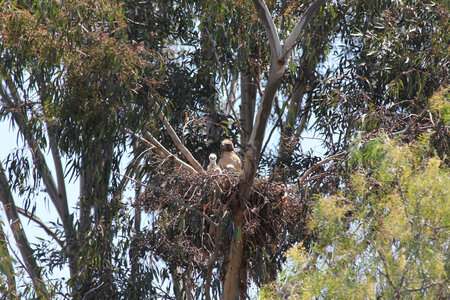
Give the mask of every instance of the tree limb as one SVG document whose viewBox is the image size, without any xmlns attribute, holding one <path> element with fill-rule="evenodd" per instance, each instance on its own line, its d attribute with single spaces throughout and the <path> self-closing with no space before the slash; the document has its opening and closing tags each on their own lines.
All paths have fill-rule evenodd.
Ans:
<svg viewBox="0 0 450 300">
<path fill-rule="evenodd" d="M 53 178 L 46 162 L 43 154 L 36 141 L 30 133 L 27 127 L 27 122 L 24 115 L 17 109 L 21 101 L 12 81 L 6 79 L 5 81 L 10 91 L 15 102 L 15 104 L 0 83 L 0 94 L 8 107 L 13 109 L 12 113 L 15 121 L 28 144 L 29 147 L 33 155 L 33 160 L 44 183 L 48 194 L 60 216 L 64 223 L 68 222 L 67 217 L 69 214 L 67 210 L 67 203 L 64 205 L 61 200 L 59 193 Z"/>
<path fill-rule="evenodd" d="M 301 186 L 305 181 L 308 176 L 319 167 L 322 165 L 331 161 L 334 160 L 341 158 L 347 154 L 346 150 L 342 152 L 339 152 L 318 162 L 311 167 L 306 171 L 303 174 L 298 181 L 298 185 Z"/>
<path fill-rule="evenodd" d="M 263 24 L 269 41 L 270 49 L 272 56 L 275 60 L 280 60 L 283 56 L 283 52 L 278 33 L 270 13 L 264 1 L 265 0 L 253 0 L 256 9 L 260 20 Z"/>
<path fill-rule="evenodd" d="M 53 231 L 49 229 L 41 219 L 27 211 L 21 208 L 16 206 L 17 212 L 28 218 L 36 223 L 50 236 L 59 244 L 62 249 L 64 246 L 64 244 Z"/>
<path fill-rule="evenodd" d="M 194 157 L 190 151 L 186 148 L 170 124 L 167 119 L 163 114 L 161 109 L 159 109 L 159 104 L 155 103 L 159 111 L 159 117 L 167 131 L 170 136 L 178 149 L 184 156 L 193 168 L 199 173 L 205 174 L 206 173 L 202 166 L 199 163 Z"/>
<path fill-rule="evenodd" d="M 132 178 L 126 175 L 116 173 L 117 175 L 126 177 L 137 184 L 146 188 L 155 190 L 160 192 L 172 199 L 177 203 L 184 207 L 186 209 L 203 218 L 209 223 L 215 227 L 217 227 L 219 223 L 214 222 L 210 217 L 199 210 L 195 208 L 184 203 L 182 200 L 163 189 L 161 188 L 148 183 L 146 184 L 145 184 L 138 180 Z"/>
<path fill-rule="evenodd" d="M 300 22 L 299 22 L 286 40 L 283 49 L 283 57 L 288 56 L 292 50 L 296 45 L 300 36 L 303 32 L 306 26 L 311 20 L 316 11 L 327 1 L 325 0 L 317 0 L 311 4 L 301 18 Z"/>
<path fill-rule="evenodd" d="M 4 209 L 12 232 L 19 250 L 24 261 L 25 268 L 31 279 L 37 291 L 43 295 L 46 299 L 50 299 L 50 296 L 42 279 L 39 267 L 36 260 L 32 249 L 27 238 L 17 211 L 14 202 L 5 172 L 5 170 L 0 161 L 0 200 L 3 204 Z"/>
<path fill-rule="evenodd" d="M 128 129 L 125 129 L 126 132 L 130 134 L 134 137 L 138 139 L 138 141 L 139 141 L 147 146 L 151 149 L 155 149 L 156 152 L 161 156 L 165 158 L 169 158 L 173 159 L 174 163 L 178 166 L 186 170 L 190 173 L 197 173 L 197 171 L 190 165 L 181 160 L 177 157 L 171 153 L 161 144 L 148 132 L 144 132 L 145 139 Z"/>
</svg>

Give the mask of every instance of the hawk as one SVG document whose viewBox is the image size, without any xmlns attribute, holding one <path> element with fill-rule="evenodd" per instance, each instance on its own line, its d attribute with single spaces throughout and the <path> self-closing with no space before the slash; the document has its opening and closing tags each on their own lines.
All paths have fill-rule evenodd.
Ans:
<svg viewBox="0 0 450 300">
<path fill-rule="evenodd" d="M 220 159 L 218 163 L 220 168 L 223 170 L 233 170 L 233 172 L 238 173 L 242 173 L 242 165 L 241 160 L 235 151 L 234 147 L 232 143 L 229 139 L 225 139 L 221 144 L 221 155 Z"/>
<path fill-rule="evenodd" d="M 221 169 L 220 168 L 217 164 L 216 161 L 217 161 L 217 157 L 216 154 L 212 153 L 209 156 L 209 160 L 210 162 L 208 166 L 207 167 L 207 171 L 213 173 L 221 173 Z"/>
</svg>

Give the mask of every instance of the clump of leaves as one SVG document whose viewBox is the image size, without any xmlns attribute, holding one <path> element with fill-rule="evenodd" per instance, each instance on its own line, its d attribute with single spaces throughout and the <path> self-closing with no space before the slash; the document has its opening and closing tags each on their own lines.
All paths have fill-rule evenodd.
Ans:
<svg viewBox="0 0 450 300">
<path fill-rule="evenodd" d="M 317 233 L 318 239 L 309 252 L 300 244 L 287 251 L 288 262 L 287 267 L 278 281 L 262 289 L 260 294 L 263 299 L 282 298 L 289 296 L 301 299 L 310 299 L 316 297 L 341 299 L 354 298 L 395 298 L 424 297 L 443 300 L 449 296 L 448 283 L 448 258 L 450 214 L 448 208 L 450 204 L 449 190 L 450 182 L 450 174 L 447 166 L 437 157 L 430 154 L 429 139 L 425 137 L 421 141 L 410 144 L 402 144 L 389 138 L 380 138 L 368 142 L 353 152 L 351 162 L 353 175 L 350 186 L 340 194 L 321 198 L 316 205 L 309 226 L 311 230 Z"/>
</svg>

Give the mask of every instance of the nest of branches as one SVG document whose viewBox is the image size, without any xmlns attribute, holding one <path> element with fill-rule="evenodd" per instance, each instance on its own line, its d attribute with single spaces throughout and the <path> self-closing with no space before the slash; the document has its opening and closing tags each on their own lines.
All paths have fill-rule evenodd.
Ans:
<svg viewBox="0 0 450 300">
<path fill-rule="evenodd" d="M 136 205 L 146 212 L 155 214 L 154 230 L 148 232 L 143 240 L 145 247 L 164 259 L 186 267 L 198 269 L 205 271 L 213 265 L 220 266 L 224 259 L 232 237 L 238 235 L 247 240 L 244 257 L 251 270 L 258 273 L 255 277 L 261 279 L 262 272 L 266 274 L 266 280 L 273 280 L 284 259 L 283 253 L 291 246 L 300 240 L 307 246 L 312 238 L 306 227 L 306 221 L 310 213 L 310 203 L 298 195 L 289 191 L 286 185 L 263 178 L 256 178 L 249 199 L 239 198 L 240 176 L 233 174 L 192 174 L 179 169 L 172 168 L 163 170 L 161 168 L 159 173 L 153 176 Z M 244 223 L 239 231 L 233 221 L 233 212 L 236 205 L 244 209 Z"/>
</svg>

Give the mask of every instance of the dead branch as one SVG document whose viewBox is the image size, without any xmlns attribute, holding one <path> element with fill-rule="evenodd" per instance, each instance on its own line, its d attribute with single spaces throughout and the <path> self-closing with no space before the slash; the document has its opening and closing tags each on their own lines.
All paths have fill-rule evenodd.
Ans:
<svg viewBox="0 0 450 300">
<path fill-rule="evenodd" d="M 149 147 L 149 149 L 153 150 L 153 149 L 161 156 L 165 158 L 168 158 L 173 159 L 174 163 L 178 166 L 184 169 L 190 173 L 192 174 L 197 172 L 193 167 L 178 158 L 169 151 L 161 144 L 148 132 L 144 132 L 145 139 L 128 129 L 125 129 L 125 131 L 137 139 L 142 143 Z"/>
</svg>

